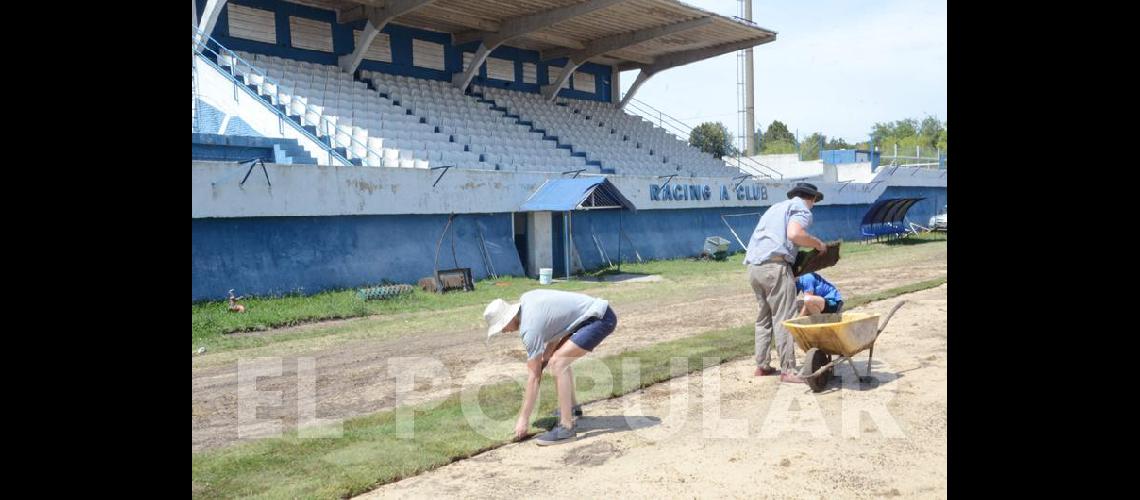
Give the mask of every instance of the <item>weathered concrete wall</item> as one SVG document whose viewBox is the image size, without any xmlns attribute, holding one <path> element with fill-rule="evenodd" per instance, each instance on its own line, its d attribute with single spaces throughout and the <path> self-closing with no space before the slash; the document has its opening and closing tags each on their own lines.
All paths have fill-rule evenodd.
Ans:
<svg viewBox="0 0 1140 500">
<path fill-rule="evenodd" d="M 558 174 L 505 172 L 451 169 L 433 186 L 441 171 L 414 169 L 268 164 L 269 184 L 258 166 L 243 185 L 239 185 L 249 168 L 234 163 L 192 162 L 192 218 L 477 213 L 507 213 L 515 211 L 548 178 L 559 178 Z M 669 184 L 671 196 L 667 198 L 661 188 L 663 180 L 653 176 L 614 176 L 609 179 L 639 210 L 759 207 L 784 199 L 795 181 L 749 181 L 738 185 L 728 178 L 674 178 Z M 825 196 L 822 205 L 869 204 L 879 197 L 889 185 L 945 187 L 945 171 L 901 168 L 881 168 L 871 183 L 815 182 Z M 690 185 L 703 194 L 708 185 L 709 199 L 694 199 Z"/>
<path fill-rule="evenodd" d="M 480 231 L 497 275 L 521 275 L 523 257 L 534 275 L 539 267 L 563 268 L 561 213 L 527 214 L 527 256 L 520 257 L 513 238 L 512 214 L 550 175 L 535 173 L 451 170 L 433 187 L 438 172 L 410 169 L 267 164 L 271 186 L 258 166 L 240 186 L 248 167 L 216 162 L 192 162 L 192 299 L 221 299 L 230 287 L 240 294 L 314 293 L 322 290 L 375 284 L 383 280 L 412 283 L 434 271 L 436 246 L 450 213 L 458 214 L 440 253 L 439 267 L 470 267 L 477 280 L 490 274 L 480 249 Z M 784 199 L 793 182 L 749 182 L 737 186 L 729 179 L 674 179 L 665 190 L 657 177 L 611 177 L 610 181 L 638 207 L 637 213 L 604 211 L 575 212 L 571 226 L 578 254 L 587 269 L 603 263 L 600 247 L 612 259 L 634 260 L 634 247 L 644 259 L 697 255 L 706 236 L 719 236 L 736 241 L 719 216 L 761 212 L 773 203 Z M 811 231 L 824 239 L 858 239 L 860 218 L 877 198 L 920 196 L 928 199 L 913 208 L 909 220 L 922 224 L 946 202 L 945 171 L 882 168 L 871 183 L 818 183 L 826 199 L 815 207 L 815 223 Z M 746 242 L 760 215 L 727 218 L 739 237 Z M 633 241 L 618 241 L 619 228 Z"/>
</svg>

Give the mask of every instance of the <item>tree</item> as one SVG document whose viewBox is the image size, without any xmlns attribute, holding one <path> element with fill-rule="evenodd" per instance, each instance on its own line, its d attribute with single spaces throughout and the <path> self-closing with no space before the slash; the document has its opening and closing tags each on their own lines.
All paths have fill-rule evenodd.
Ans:
<svg viewBox="0 0 1140 500">
<path fill-rule="evenodd" d="M 762 143 L 766 145 L 775 141 L 785 141 L 795 146 L 797 143 L 795 135 L 790 132 L 785 124 L 775 119 L 769 126 L 767 130 L 762 137 Z"/>
<path fill-rule="evenodd" d="M 787 154 L 796 153 L 797 147 L 793 142 L 783 139 L 782 139 L 765 142 L 762 152 L 764 154 Z"/>
<path fill-rule="evenodd" d="M 875 123 L 870 134 L 872 143 L 877 144 L 881 144 L 889 137 L 894 136 L 894 128 L 892 123 Z"/>
<path fill-rule="evenodd" d="M 876 123 L 872 128 L 871 135 L 872 141 L 884 154 L 893 155 L 896 144 L 900 155 L 911 156 L 915 154 L 917 146 L 922 157 L 933 157 L 937 148 L 945 152 L 946 123 L 932 116 L 927 116 L 921 122 L 916 119 L 910 118 L 888 123 Z"/>
<path fill-rule="evenodd" d="M 825 149 L 830 150 L 848 149 L 852 149 L 854 147 L 850 144 L 846 143 L 844 139 L 840 138 L 835 138 L 827 141 Z"/>
<path fill-rule="evenodd" d="M 800 160 L 805 161 L 818 160 L 821 155 L 821 150 L 826 141 L 826 136 L 818 132 L 815 132 L 805 138 L 801 144 L 800 153 Z"/>
<path fill-rule="evenodd" d="M 706 122 L 699 125 L 690 132 L 689 144 L 695 147 L 718 158 L 735 155 L 737 150 L 731 143 L 731 136 L 726 126 L 718 122 Z"/>
<path fill-rule="evenodd" d="M 912 118 L 901 120 L 895 122 L 892 135 L 899 138 L 917 136 L 919 124 L 917 120 Z"/>
<path fill-rule="evenodd" d="M 928 144 L 925 137 L 918 135 L 912 135 L 904 137 L 891 138 L 891 142 L 888 142 L 883 149 L 884 153 L 889 155 L 894 153 L 894 146 L 897 145 L 897 151 L 900 156 L 914 156 L 919 153 L 924 157 L 934 157 L 934 147 Z"/>
<path fill-rule="evenodd" d="M 945 128 L 943 123 L 933 116 L 927 116 L 922 122 L 918 134 L 929 140 L 929 144 L 933 147 L 937 144 L 938 139 Z"/>
</svg>

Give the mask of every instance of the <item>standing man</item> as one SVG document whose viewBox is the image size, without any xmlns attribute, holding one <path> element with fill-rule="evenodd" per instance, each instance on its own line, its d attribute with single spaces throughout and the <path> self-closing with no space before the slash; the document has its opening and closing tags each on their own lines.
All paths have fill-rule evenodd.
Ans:
<svg viewBox="0 0 1140 500">
<path fill-rule="evenodd" d="M 781 382 L 804 383 L 795 372 L 795 359 L 794 344 L 788 331 L 781 322 L 795 317 L 796 284 L 791 267 L 795 260 L 798 246 L 814 248 L 822 254 L 827 251 L 826 243 L 806 232 L 814 220 L 810 209 L 824 197 L 812 183 L 798 183 L 787 194 L 788 200 L 773 204 L 761 217 L 750 239 L 744 263 L 748 268 L 749 279 L 759 304 L 759 314 L 755 324 L 756 376 L 772 375 L 777 372 L 770 364 L 771 343 L 774 331 L 782 371 Z"/>
</svg>

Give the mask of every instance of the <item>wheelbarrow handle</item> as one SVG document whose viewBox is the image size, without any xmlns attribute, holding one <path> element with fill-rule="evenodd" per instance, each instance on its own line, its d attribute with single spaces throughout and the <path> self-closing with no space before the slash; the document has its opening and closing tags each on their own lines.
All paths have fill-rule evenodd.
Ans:
<svg viewBox="0 0 1140 500">
<path fill-rule="evenodd" d="M 876 336 L 882 332 L 885 328 L 889 321 L 895 313 L 901 306 L 907 302 L 906 300 L 901 300 L 896 303 L 882 320 L 877 331 Z"/>
</svg>

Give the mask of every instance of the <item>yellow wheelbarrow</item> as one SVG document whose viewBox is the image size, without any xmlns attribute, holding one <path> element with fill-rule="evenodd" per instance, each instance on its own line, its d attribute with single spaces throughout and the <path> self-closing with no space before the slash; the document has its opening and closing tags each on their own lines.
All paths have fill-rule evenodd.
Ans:
<svg viewBox="0 0 1140 500">
<path fill-rule="evenodd" d="M 797 345 L 807 353 L 802 364 L 800 375 L 814 392 L 821 392 L 833 375 L 833 367 L 846 360 L 858 376 L 851 358 L 864 350 L 870 350 L 865 378 L 869 377 L 875 341 L 893 315 L 906 301 L 898 301 L 879 323 L 879 314 L 855 313 L 835 313 L 806 316 L 784 321 L 783 325 L 788 328 Z M 833 361 L 831 356 L 837 356 Z"/>
</svg>

